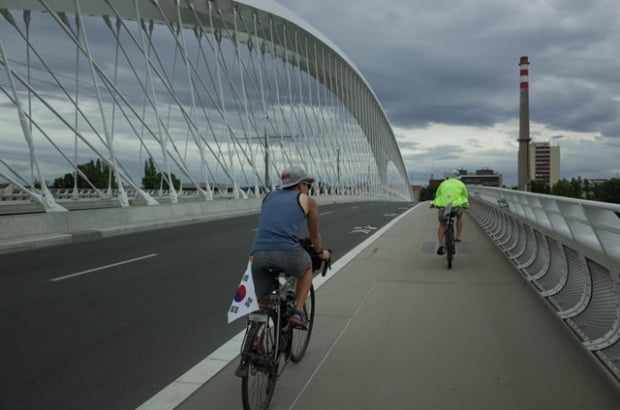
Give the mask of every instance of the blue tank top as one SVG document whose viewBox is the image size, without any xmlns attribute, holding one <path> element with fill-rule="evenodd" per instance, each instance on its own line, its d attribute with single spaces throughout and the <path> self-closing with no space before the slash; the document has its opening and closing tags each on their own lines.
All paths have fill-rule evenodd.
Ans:
<svg viewBox="0 0 620 410">
<path fill-rule="evenodd" d="M 263 202 L 259 219 L 258 227 L 250 255 L 258 251 L 287 250 L 296 250 L 301 248 L 298 239 L 298 234 L 306 216 L 302 207 L 299 201 L 300 192 L 295 190 L 280 190 L 269 193 L 266 197 Z"/>
</svg>

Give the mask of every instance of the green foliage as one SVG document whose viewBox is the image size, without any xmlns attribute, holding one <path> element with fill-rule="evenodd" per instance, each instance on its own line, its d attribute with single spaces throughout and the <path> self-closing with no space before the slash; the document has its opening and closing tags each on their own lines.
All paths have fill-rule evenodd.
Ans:
<svg viewBox="0 0 620 410">
<path fill-rule="evenodd" d="M 609 180 L 600 184 L 595 185 L 594 190 L 594 199 L 600 201 L 614 203 L 620 203 L 620 178 L 613 178 Z"/>
<path fill-rule="evenodd" d="M 594 189 L 595 185 L 591 184 L 589 180 L 584 178 L 582 186 L 583 192 L 583 197 L 584 199 L 593 200 L 594 198 Z"/>
<path fill-rule="evenodd" d="M 530 184 L 530 192 L 542 193 L 560 196 L 614 203 L 620 203 L 620 178 L 614 178 L 599 184 L 593 184 L 587 179 L 582 180 L 573 178 L 570 181 L 563 179 L 559 181 L 550 189 L 543 183 L 538 181 L 532 180 Z"/>
<path fill-rule="evenodd" d="M 560 180 L 551 188 L 550 192 L 552 195 L 568 197 L 577 198 L 581 199 L 582 195 L 581 182 L 573 177 L 570 181 L 564 179 Z"/>
<path fill-rule="evenodd" d="M 420 189 L 419 196 L 419 200 L 420 202 L 434 199 L 435 193 L 437 189 L 437 185 L 433 186 L 426 186 Z"/>
<path fill-rule="evenodd" d="M 549 194 L 550 190 L 549 186 L 545 183 L 541 181 L 534 180 L 530 180 L 530 192 L 539 193 Z"/>
<path fill-rule="evenodd" d="M 163 177 L 162 173 L 157 171 L 156 167 L 151 156 L 149 159 L 145 161 L 144 174 L 142 181 L 142 185 L 144 189 L 156 190 L 160 188 L 165 189 L 169 189 L 168 179 Z M 179 190 L 181 185 L 181 181 L 171 172 L 170 176 L 173 185 L 176 190 Z"/>
<path fill-rule="evenodd" d="M 118 187 L 113 173 L 110 172 L 110 167 L 105 163 L 98 159 L 95 161 L 92 160 L 87 163 L 79 164 L 78 167 L 96 188 L 103 189 L 108 188 L 108 180 L 111 179 L 111 185 L 114 189 Z M 52 184 L 52 188 L 64 188 L 66 189 L 74 187 L 74 173 L 67 173 L 62 177 L 56 178 Z M 77 186 L 83 189 L 90 189 L 91 187 L 82 176 L 78 175 Z"/>
</svg>

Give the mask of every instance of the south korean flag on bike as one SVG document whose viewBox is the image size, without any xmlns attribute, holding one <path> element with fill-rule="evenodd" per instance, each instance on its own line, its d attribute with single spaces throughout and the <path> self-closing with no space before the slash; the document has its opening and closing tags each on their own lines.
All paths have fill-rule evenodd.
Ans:
<svg viewBox="0 0 620 410">
<path fill-rule="evenodd" d="M 242 316 L 246 315 L 259 309 L 259 307 L 255 291 L 251 269 L 252 259 L 250 257 L 246 270 L 243 274 L 240 283 L 234 296 L 230 307 L 228 311 L 228 323 L 230 323 Z"/>
</svg>

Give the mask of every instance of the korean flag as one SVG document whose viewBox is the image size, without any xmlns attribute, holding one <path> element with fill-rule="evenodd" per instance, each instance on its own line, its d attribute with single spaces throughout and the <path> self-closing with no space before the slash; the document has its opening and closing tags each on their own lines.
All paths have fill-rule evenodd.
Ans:
<svg viewBox="0 0 620 410">
<path fill-rule="evenodd" d="M 240 283 L 234 296 L 230 307 L 228 311 L 228 323 L 229 323 L 247 314 L 255 311 L 259 309 L 257 298 L 255 292 L 251 268 L 252 258 L 250 258 L 246 270 L 243 274 Z"/>
</svg>

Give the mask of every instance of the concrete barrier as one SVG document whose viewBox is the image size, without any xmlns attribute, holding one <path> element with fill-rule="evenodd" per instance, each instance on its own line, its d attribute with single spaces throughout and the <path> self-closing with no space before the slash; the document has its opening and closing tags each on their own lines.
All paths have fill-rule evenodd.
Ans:
<svg viewBox="0 0 620 410">
<path fill-rule="evenodd" d="M 0 252 L 5 252 L 41 246 L 47 242 L 58 243 L 122 234 L 141 230 L 145 230 L 247 214 L 258 213 L 263 198 L 253 198 L 249 199 L 219 199 L 211 201 L 186 201 L 175 204 L 161 204 L 149 206 L 135 206 L 123 208 L 107 208 L 45 213 L 40 213 L 0 216 Z M 314 198 L 321 204 L 378 200 L 386 200 L 382 198 L 357 196 L 319 196 Z M 92 235 L 97 231 L 99 235 Z"/>
</svg>

